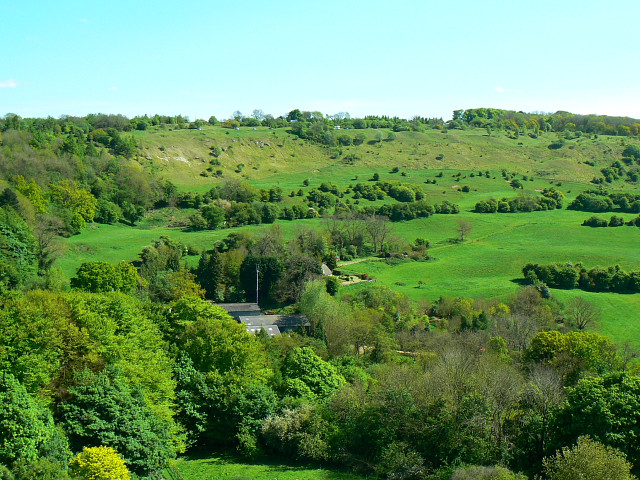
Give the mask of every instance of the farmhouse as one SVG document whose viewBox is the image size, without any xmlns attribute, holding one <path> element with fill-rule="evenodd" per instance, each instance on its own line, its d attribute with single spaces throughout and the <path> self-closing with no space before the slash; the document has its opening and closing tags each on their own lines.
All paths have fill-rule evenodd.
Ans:
<svg viewBox="0 0 640 480">
<path fill-rule="evenodd" d="M 277 335 L 281 333 L 308 331 L 310 327 L 308 319 L 303 315 L 287 314 L 289 315 L 270 315 L 248 316 L 242 316 L 238 318 L 240 322 L 247 326 L 248 332 L 255 333 L 251 330 L 256 330 L 265 329 L 270 336 Z M 272 334 L 269 328 L 276 327 Z"/>
<path fill-rule="evenodd" d="M 310 325 L 308 319 L 303 315 L 287 314 L 289 315 L 263 315 L 257 303 L 221 303 L 217 305 L 223 308 L 238 322 L 246 326 L 248 332 L 254 334 L 263 329 L 271 336 L 281 335 L 282 332 L 292 332 L 309 331 Z"/>
<path fill-rule="evenodd" d="M 256 303 L 218 303 L 217 305 L 224 309 L 233 317 L 238 321 L 240 316 L 257 316 L 261 315 L 261 311 L 259 305 Z"/>
</svg>

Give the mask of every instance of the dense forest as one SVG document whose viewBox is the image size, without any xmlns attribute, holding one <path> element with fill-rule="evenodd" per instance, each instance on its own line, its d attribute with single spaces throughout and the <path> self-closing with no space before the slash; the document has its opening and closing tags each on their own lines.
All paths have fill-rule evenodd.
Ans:
<svg viewBox="0 0 640 480">
<path fill-rule="evenodd" d="M 521 289 L 507 299 L 448 297 L 419 303 L 362 275 L 360 289 L 345 289 L 338 280 L 340 263 L 371 255 L 389 262 L 430 262 L 428 238 L 397 239 L 391 225 L 432 215 L 457 216 L 461 208 L 452 201 L 431 202 L 417 183 L 408 182 L 392 164 L 399 180 L 384 180 L 375 172 L 344 189 L 327 180 L 312 188 L 284 191 L 281 187 L 259 188 L 240 178 L 219 178 L 207 191 L 189 191 L 153 174 L 132 132 L 153 128 L 197 130 L 213 124 L 226 128 L 285 128 L 298 137 L 326 149 L 366 142 L 357 130 L 376 129 L 373 143 L 394 142 L 398 132 L 480 128 L 514 138 L 553 133 L 555 143 L 587 135 L 613 135 L 634 141 L 640 132 L 640 120 L 561 112 L 540 115 L 483 108 L 454 112 L 452 119 L 364 117 L 294 110 L 277 118 L 257 110 L 247 117 L 237 111 L 230 120 L 190 120 L 181 116 L 125 117 L 121 115 L 24 119 L 9 113 L 0 122 L 0 478 L 29 479 L 103 478 L 107 470 L 116 478 L 162 478 L 179 455 L 226 450 L 251 460 L 265 455 L 340 468 L 387 479 L 632 479 L 640 470 L 640 375 L 632 350 L 588 329 L 597 312 L 587 301 L 564 304 L 550 294 L 550 288 L 633 293 L 640 291 L 640 272 L 626 272 L 618 266 L 589 269 L 581 265 L 523 263 Z M 82 263 L 68 282 L 57 265 L 63 238 L 77 235 L 94 223 L 133 227 L 151 212 L 168 207 L 191 212 L 181 228 L 186 231 L 229 230 L 203 250 L 162 235 L 140 251 L 137 260 L 111 263 L 98 258 Z M 305 314 L 310 329 L 271 337 L 263 331 L 253 336 L 216 303 L 253 301 L 257 293 L 264 311 Z M 515 213 L 562 209 L 564 194 L 552 186 L 532 196 L 482 200 L 475 205 L 476 213 Z M 640 197 L 594 188 L 573 200 L 566 208 L 578 211 L 640 213 Z M 633 144 L 625 149 L 620 163 L 602 171 L 605 184 L 614 176 L 632 179 L 640 153 Z M 318 219 L 314 226 L 305 225 L 286 236 L 279 225 L 302 219 Z M 453 243 L 464 241 L 471 227 L 461 220 Z M 235 226 L 273 224 L 253 234 L 234 230 Z M 211 147 L 211 177 L 217 177 L 215 163 L 222 150 Z M 516 193 L 520 181 L 512 174 L 508 180 Z M 476 176 L 489 179 L 489 171 L 478 171 Z M 323 275 L 323 264 L 336 275 Z"/>
</svg>

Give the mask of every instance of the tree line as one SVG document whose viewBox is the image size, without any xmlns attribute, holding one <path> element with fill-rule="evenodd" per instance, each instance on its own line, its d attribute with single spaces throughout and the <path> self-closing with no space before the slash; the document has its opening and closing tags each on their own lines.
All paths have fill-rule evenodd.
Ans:
<svg viewBox="0 0 640 480">
<path fill-rule="evenodd" d="M 565 289 L 571 289 L 578 288 L 589 291 L 601 292 L 608 291 L 620 293 L 640 293 L 640 271 L 627 272 L 617 265 L 602 268 L 598 266 L 588 269 L 580 263 L 555 263 L 544 265 L 529 263 L 524 266 L 522 270 L 524 277 L 529 283 L 534 284 L 541 282 L 549 287 Z"/>
</svg>

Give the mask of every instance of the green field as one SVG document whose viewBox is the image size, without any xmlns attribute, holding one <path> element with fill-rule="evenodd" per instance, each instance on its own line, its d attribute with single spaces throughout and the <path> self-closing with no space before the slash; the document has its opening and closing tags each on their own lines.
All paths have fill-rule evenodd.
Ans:
<svg viewBox="0 0 640 480">
<path fill-rule="evenodd" d="M 564 210 L 507 214 L 478 214 L 471 211 L 477 201 L 502 197 L 513 198 L 518 194 L 502 176 L 502 169 L 525 176 L 524 192 L 532 194 L 552 185 L 566 194 L 565 207 L 579 192 L 596 187 L 588 181 L 619 157 L 625 143 L 618 137 L 583 138 L 568 141 L 562 149 L 548 149 L 556 134 L 510 139 L 500 132 L 488 137 L 485 130 L 402 132 L 391 142 L 373 142 L 375 130 L 362 130 L 369 139 L 359 146 L 327 148 L 301 140 L 282 129 L 277 130 L 244 128 L 230 131 L 217 127 L 204 127 L 202 131 L 157 129 L 136 133 L 141 149 L 140 164 L 162 178 L 171 180 L 182 190 L 203 192 L 228 178 L 245 179 L 258 188 L 281 186 L 284 205 L 300 199 L 288 198 L 289 192 L 302 189 L 304 193 L 328 180 L 343 189 L 352 184 L 367 181 L 375 171 L 381 179 L 421 184 L 431 204 L 447 200 L 461 205 L 461 214 L 441 215 L 392 224 L 396 237 L 407 243 L 418 237 L 430 239 L 432 261 L 422 262 L 409 261 L 392 266 L 374 257 L 343 267 L 344 272 L 368 273 L 380 283 L 390 286 L 415 300 L 436 300 L 440 295 L 494 298 L 506 298 L 518 289 L 522 266 L 529 262 L 582 262 L 586 267 L 618 265 L 627 270 L 640 270 L 639 229 L 634 227 L 592 228 L 580 226 L 590 213 Z M 71 277 L 81 262 L 94 259 L 114 261 L 135 259 L 143 247 L 162 234 L 202 249 L 227 235 L 231 230 L 188 232 L 169 226 L 177 219 L 187 218 L 193 211 L 166 209 L 152 213 L 136 227 L 121 225 L 90 225 L 82 234 L 66 240 L 66 253 L 59 263 L 66 275 Z M 620 342 L 627 341 L 640 348 L 639 295 L 554 290 L 553 295 L 561 302 L 581 295 L 602 308 L 602 319 L 594 328 Z M 226 148 L 219 158 L 222 179 L 201 176 L 211 158 L 208 150 L 214 145 Z M 286 236 L 301 228 L 324 228 L 323 220 L 278 221 Z M 452 243 L 459 220 L 466 220 L 474 228 L 465 243 Z M 608 186 L 611 191 L 633 191 L 636 185 L 620 181 Z M 241 229 L 256 234 L 268 226 L 247 226 Z M 351 164 L 345 164 L 344 157 L 352 153 L 358 158 Z M 459 191 L 464 184 L 469 186 L 469 193 Z M 303 179 L 310 179 L 309 187 L 302 186 Z M 622 214 L 626 221 L 637 215 Z M 392 167 L 398 167 L 401 172 L 391 173 Z M 239 173 L 235 171 L 240 163 L 244 166 Z M 361 199 L 360 206 L 372 203 Z"/>
<path fill-rule="evenodd" d="M 240 463 L 234 460 L 215 456 L 209 458 L 193 460 L 181 459 L 176 462 L 176 469 L 184 480 L 210 480 L 218 479 L 241 480 L 363 480 L 367 477 L 320 468 L 286 465 L 280 463 L 267 461 L 251 463 Z"/>
</svg>

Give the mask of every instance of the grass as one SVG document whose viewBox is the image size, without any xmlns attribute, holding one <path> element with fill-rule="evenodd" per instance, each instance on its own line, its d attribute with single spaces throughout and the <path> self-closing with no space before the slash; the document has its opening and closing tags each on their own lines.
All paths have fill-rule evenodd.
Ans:
<svg viewBox="0 0 640 480">
<path fill-rule="evenodd" d="M 176 462 L 176 468 L 184 480 L 212 480 L 216 479 L 243 480 L 364 480 L 367 477 L 321 468 L 317 468 L 284 464 L 267 460 L 250 463 L 241 463 L 232 458 L 215 456 L 201 459 L 181 459 Z"/>
<path fill-rule="evenodd" d="M 472 297 L 506 298 L 518 289 L 522 266 L 529 262 L 582 262 L 586 267 L 618 265 L 628 270 L 640 270 L 639 229 L 630 227 L 591 229 L 580 224 L 592 214 L 565 210 L 514 214 L 477 214 L 472 212 L 475 202 L 492 198 L 513 198 L 518 194 L 502 176 L 502 169 L 530 178 L 523 182 L 525 193 L 532 194 L 552 185 L 566 194 L 565 206 L 580 192 L 595 187 L 588 181 L 599 174 L 599 170 L 619 158 L 624 146 L 619 137 L 582 138 L 568 141 L 562 149 L 552 150 L 547 147 L 556 139 L 556 134 L 545 134 L 536 139 L 523 136 L 516 140 L 507 138 L 503 133 L 495 133 L 490 137 L 481 128 L 458 131 L 399 132 L 393 142 L 373 142 L 375 130 L 361 130 L 368 138 L 361 146 L 328 148 L 300 140 L 283 129 L 271 130 L 262 127 L 227 130 L 217 127 L 204 127 L 202 131 L 157 129 L 134 133 L 141 147 L 140 163 L 158 176 L 170 179 L 182 190 L 205 191 L 228 178 L 244 179 L 258 188 L 282 187 L 285 204 L 300 200 L 288 198 L 289 192 L 302 189 L 304 193 L 326 181 L 337 184 L 342 189 L 359 182 L 367 182 L 376 171 L 381 179 L 414 183 L 422 186 L 431 204 L 447 200 L 461 205 L 461 214 L 441 215 L 393 224 L 394 234 L 407 243 L 418 237 L 430 239 L 432 262 L 409 261 L 392 266 L 377 259 L 369 259 L 343 268 L 347 272 L 366 273 L 417 301 L 425 299 L 431 301 L 442 295 Z M 210 248 L 215 241 L 229 234 L 229 230 L 190 232 L 168 226 L 174 221 L 187 218 L 192 212 L 166 209 L 147 218 L 137 227 L 122 225 L 92 225 L 80 235 L 66 240 L 67 253 L 59 262 L 66 275 L 71 277 L 81 262 L 98 259 L 114 262 L 135 259 L 144 246 L 163 234 L 199 249 Z M 602 319 L 594 328 L 620 342 L 627 340 L 640 349 L 639 296 L 554 290 L 553 295 L 562 302 L 581 295 L 602 309 Z M 209 154 L 212 145 L 226 148 L 219 158 L 223 172 L 222 179 L 200 176 L 212 158 Z M 323 228 L 322 220 L 300 220 L 295 222 L 277 221 L 288 238 L 303 227 Z M 459 220 L 470 222 L 474 230 L 464 243 L 451 243 Z M 638 191 L 637 186 L 618 181 L 611 190 Z M 239 229 L 253 234 L 271 226 L 249 226 Z M 350 154 L 358 156 L 353 164 L 345 164 L 344 157 Z M 246 165 L 239 174 L 235 172 L 239 163 Z M 458 189 L 464 185 L 470 186 L 467 194 Z M 372 203 L 360 198 L 360 206 Z M 309 179 L 310 186 L 303 186 L 304 179 Z M 624 214 L 626 221 L 636 215 Z M 344 199 L 355 204 L 348 194 Z M 397 166 L 399 173 L 390 173 Z"/>
<path fill-rule="evenodd" d="M 580 226 L 585 213 L 562 210 L 513 214 L 477 214 L 466 212 L 453 216 L 442 215 L 397 224 L 397 234 L 405 238 L 426 237 L 433 243 L 429 253 L 435 260 L 424 262 L 409 261 L 393 266 L 377 259 L 353 264 L 344 269 L 347 273 L 367 273 L 383 284 L 391 286 L 414 300 L 435 300 L 442 295 L 451 296 L 497 298 L 505 299 L 520 287 L 516 280 L 522 279 L 521 270 L 525 263 L 582 262 L 586 267 L 618 265 L 627 270 L 638 269 L 640 265 L 640 252 L 635 246 L 640 236 L 640 230 L 635 227 L 626 227 L 595 229 Z M 602 319 L 596 328 L 619 342 L 629 341 L 634 347 L 640 347 L 640 319 L 637 314 L 640 296 L 609 293 L 590 293 L 575 289 L 570 291 L 552 290 L 553 295 L 561 301 L 566 301 L 575 296 L 582 296 L 602 309 Z M 456 224 L 458 220 L 467 220 L 475 228 L 465 243 L 451 243 L 447 240 L 456 237 Z"/>
</svg>

